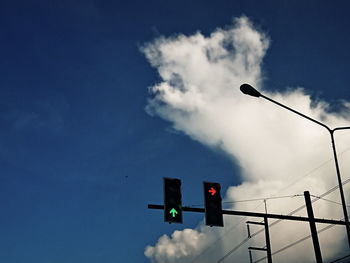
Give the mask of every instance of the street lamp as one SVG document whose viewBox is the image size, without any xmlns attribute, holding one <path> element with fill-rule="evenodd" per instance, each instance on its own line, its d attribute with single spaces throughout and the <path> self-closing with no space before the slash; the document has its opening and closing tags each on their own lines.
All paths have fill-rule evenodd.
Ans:
<svg viewBox="0 0 350 263">
<path fill-rule="evenodd" d="M 336 152 L 334 137 L 334 131 L 341 130 L 350 129 L 350 127 L 339 127 L 332 129 L 326 125 L 301 113 L 270 98 L 262 94 L 250 85 L 248 84 L 241 84 L 240 89 L 244 94 L 249 95 L 255 97 L 261 97 L 288 110 L 317 124 L 318 124 L 327 129 L 331 137 L 331 141 L 335 163 L 336 170 L 340 193 L 345 222 L 346 222 L 346 227 L 349 249 L 350 247 L 350 228 L 346 205 L 343 188 L 340 172 L 339 167 L 338 160 Z"/>
</svg>

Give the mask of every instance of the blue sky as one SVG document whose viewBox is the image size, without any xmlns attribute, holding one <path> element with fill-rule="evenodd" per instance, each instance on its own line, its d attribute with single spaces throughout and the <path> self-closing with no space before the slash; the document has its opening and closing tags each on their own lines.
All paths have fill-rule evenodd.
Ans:
<svg viewBox="0 0 350 263">
<path fill-rule="evenodd" d="M 303 86 L 311 97 L 328 101 L 336 110 L 340 100 L 350 100 L 348 89 L 350 80 L 349 67 L 350 55 L 348 51 L 350 44 L 348 5 L 345 0 L 334 3 L 327 1 L 217 1 L 137 1 L 127 2 L 105 0 L 97 1 L 14 1 L 0 2 L 1 75 L 0 82 L 0 260 L 7 263 L 24 262 L 28 263 L 119 262 L 150 262 L 144 255 L 144 247 L 155 243 L 162 234 L 171 234 L 175 229 L 194 228 L 203 217 L 186 213 L 183 225 L 171 225 L 164 223 L 161 211 L 147 210 L 147 203 L 162 203 L 162 177 L 182 178 L 184 204 L 203 204 L 202 181 L 219 181 L 224 188 L 241 183 L 240 170 L 236 163 L 221 150 L 214 150 L 171 128 L 170 122 L 146 113 L 147 99 L 151 97 L 147 88 L 161 81 L 157 71 L 151 66 L 139 48 L 161 36 L 170 36 L 180 33 L 190 35 L 198 31 L 207 36 L 218 27 L 224 28 L 232 23 L 233 18 L 245 15 L 262 31 L 270 37 L 271 43 L 263 62 L 264 89 L 271 91 L 282 91 L 289 87 Z"/>
</svg>

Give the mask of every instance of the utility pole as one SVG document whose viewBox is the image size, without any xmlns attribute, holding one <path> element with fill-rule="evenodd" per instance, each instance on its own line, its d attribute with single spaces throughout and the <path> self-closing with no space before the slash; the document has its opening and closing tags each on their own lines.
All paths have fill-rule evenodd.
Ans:
<svg viewBox="0 0 350 263">
<path fill-rule="evenodd" d="M 321 251 L 318 238 L 316 226 L 314 217 L 312 205 L 309 191 L 304 191 L 304 195 L 307 211 L 307 212 L 309 219 L 310 230 L 311 232 L 314 249 L 315 253 L 316 261 L 317 263 L 321 263 L 323 262 L 322 259 Z"/>
<path fill-rule="evenodd" d="M 268 218 L 266 215 L 264 218 L 265 231 L 266 245 L 267 257 L 268 263 L 272 263 L 272 258 L 271 249 L 270 240 L 269 231 Z"/>
<path fill-rule="evenodd" d="M 253 263 L 253 260 L 251 250 L 250 249 L 248 250 L 249 252 L 250 263 Z"/>
</svg>

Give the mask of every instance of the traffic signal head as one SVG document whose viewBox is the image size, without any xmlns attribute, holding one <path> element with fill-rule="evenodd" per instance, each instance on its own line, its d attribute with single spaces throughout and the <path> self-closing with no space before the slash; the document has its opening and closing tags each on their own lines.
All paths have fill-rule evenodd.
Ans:
<svg viewBox="0 0 350 263">
<path fill-rule="evenodd" d="M 205 206 L 205 213 L 206 225 L 213 226 L 223 226 L 222 204 L 221 203 L 222 199 L 221 198 L 220 191 L 221 187 L 219 183 L 204 182 L 204 186 Z"/>
<path fill-rule="evenodd" d="M 182 223 L 182 206 L 181 185 L 181 180 L 172 178 L 164 178 L 164 219 L 166 222 L 175 223 Z"/>
</svg>

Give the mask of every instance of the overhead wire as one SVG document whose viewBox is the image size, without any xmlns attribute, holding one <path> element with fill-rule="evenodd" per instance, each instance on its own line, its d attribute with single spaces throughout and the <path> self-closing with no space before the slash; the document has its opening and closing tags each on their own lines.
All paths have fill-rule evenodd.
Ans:
<svg viewBox="0 0 350 263">
<path fill-rule="evenodd" d="M 226 202 L 222 202 L 227 204 L 230 203 L 235 203 L 244 202 L 261 201 L 275 199 L 287 198 L 292 197 L 296 197 L 301 195 L 297 194 L 293 194 L 295 195 L 282 196 L 278 196 L 274 197 L 276 196 L 271 197 L 259 198 L 245 200 L 241 200 Z"/>
<path fill-rule="evenodd" d="M 245 238 L 242 242 L 237 245 L 232 249 L 231 248 L 230 253 L 227 254 L 218 261 L 216 262 L 218 263 L 223 261 L 224 260 L 231 254 L 235 251 L 241 246 L 245 243 L 252 237 L 253 237 L 262 231 L 258 231 L 254 233 L 249 237 Z M 275 197 L 276 198 L 270 197 L 271 198 L 262 199 L 242 200 L 242 202 L 245 201 L 255 201 L 259 200 L 274 199 L 280 198 L 295 197 L 300 195 L 289 195 L 291 196 L 287 196 Z M 248 217 L 244 217 L 239 223 L 235 225 L 235 228 L 243 221 Z M 231 228 L 229 231 L 225 233 L 225 235 L 231 231 Z M 259 206 L 265 203 L 263 201 L 262 203 L 257 206 Z M 195 261 L 191 261 L 191 263 L 193 262 Z"/>
<path fill-rule="evenodd" d="M 220 236 L 213 242 L 204 249 L 203 249 L 201 253 L 197 255 L 194 259 L 189 262 L 189 263 L 193 263 L 200 257 L 204 254 L 215 244 L 222 239 L 229 233 L 234 229 L 235 229 L 248 217 L 243 217 L 238 223 L 233 226 L 229 228 L 227 232 L 226 232 Z M 257 206 L 256 206 L 254 210 L 256 209 L 264 203 L 262 203 Z"/>
<path fill-rule="evenodd" d="M 249 239 L 250 238 L 246 239 L 241 242 L 232 249 L 229 251 L 222 257 L 217 261 L 215 262 L 217 263 L 221 262 L 235 251 L 249 240 Z M 330 189 L 321 195 L 319 196 L 322 197 L 322 198 L 327 195 L 339 188 L 338 184 L 337 186 L 334 187 Z M 292 215 L 297 212 L 306 207 L 306 205 L 302 205 L 291 212 L 287 215 Z M 271 227 L 277 224 L 283 220 L 284 219 L 279 219 L 273 222 L 274 223 L 269 224 L 269 227 Z M 256 232 L 252 234 L 251 233 L 251 238 L 265 231 L 262 229 Z M 344 185 L 350 182 L 350 178 L 349 178 L 343 182 L 342 185 Z M 310 201 L 313 203 L 321 199 L 319 198 L 314 198 L 314 199 Z"/>
<path fill-rule="evenodd" d="M 339 262 L 345 259 L 350 257 L 350 253 L 349 255 L 347 255 L 337 259 L 330 262 L 328 263 L 332 263 Z"/>
<path fill-rule="evenodd" d="M 279 249 L 272 253 L 271 254 L 271 255 L 275 255 L 279 253 L 296 245 L 310 238 L 312 236 L 311 234 L 291 243 L 286 246 Z M 329 225 L 317 231 L 317 233 L 320 233 L 325 231 L 337 225 Z M 253 262 L 253 263 L 257 263 L 267 258 L 267 256 L 265 256 Z"/>
<path fill-rule="evenodd" d="M 227 258 L 228 255 L 230 255 L 245 243 L 250 239 L 246 240 L 245 240 L 240 243 L 232 249 L 215 263 L 222 262 L 223 257 L 224 258 Z M 327 195 L 333 192 L 339 188 L 339 185 L 337 185 L 335 186 L 316 198 L 310 201 L 313 203 Z M 302 205 L 291 212 L 287 215 L 292 215 L 297 212 L 306 207 L 306 205 Z M 265 231 L 263 229 L 251 234 L 251 238 Z M 273 222 L 274 223 L 269 224 L 269 227 L 271 227 L 277 224 L 283 220 L 281 219 L 279 219 Z M 350 178 L 346 179 L 348 180 L 343 181 L 342 185 L 344 185 L 350 182 Z M 350 149 L 350 147 L 349 147 L 343 151 L 339 155 L 343 154 L 345 152 Z M 318 166 L 318 168 L 312 170 L 313 172 L 323 166 L 325 163 L 321 164 L 323 165 Z M 297 182 L 295 180 L 293 183 L 289 185 L 289 187 Z M 306 176 L 308 176 L 311 174 L 309 173 L 308 172 Z M 284 190 L 288 188 L 288 187 L 285 187 Z M 299 176 L 299 180 L 301 179 Z M 326 161 L 329 162 L 329 161 L 330 160 Z"/>
<path fill-rule="evenodd" d="M 334 204 L 336 204 L 342 206 L 342 203 L 334 201 L 335 200 L 332 200 L 321 197 L 313 195 L 309 195 L 311 196 L 325 201 L 330 202 Z M 348 207 L 350 207 L 350 205 L 345 205 Z"/>
<path fill-rule="evenodd" d="M 206 249 L 205 249 L 192 260 L 188 263 L 193 263 L 209 249 L 212 245 L 216 243 L 222 239 L 229 233 L 234 229 L 238 227 L 242 222 L 244 222 L 247 217 L 243 217 L 239 222 L 232 227 L 228 229 L 228 231 L 223 234 L 224 235 L 219 236 L 216 240 L 206 247 Z M 262 201 L 270 199 L 277 199 L 291 197 L 295 197 L 299 195 L 291 195 L 289 196 L 270 197 L 268 198 L 260 198 L 245 200 L 241 200 L 229 202 L 222 202 L 225 204 L 232 203 L 245 202 L 258 201 Z M 252 210 L 255 210 L 263 204 L 265 204 L 263 202 L 261 203 Z M 188 207 L 203 206 L 203 204 L 201 205 L 191 205 Z"/>
<path fill-rule="evenodd" d="M 286 186 L 275 193 L 275 195 L 287 189 L 301 180 L 304 179 L 312 174 L 316 171 L 321 168 L 334 159 L 335 158 L 330 158 L 308 172 L 302 176 L 299 177 L 291 183 Z M 194 259 L 188 263 L 193 263 L 209 250 L 215 243 L 222 239 L 234 229 L 244 222 L 247 217 L 245 217 L 236 224 L 218 238 L 204 249 L 202 251 L 200 254 L 196 255 Z M 246 238 L 232 249 L 216 262 L 217 263 L 221 262 L 249 240 L 250 238 Z M 228 202 L 223 203 L 229 203 L 246 202 L 264 200 L 264 198 L 258 199 L 243 200 Z M 320 196 L 323 197 L 336 190 L 340 186 L 335 186 Z M 291 215 L 306 207 L 304 205 L 287 214 Z M 263 229 L 251 234 L 251 238 L 257 235 L 264 231 Z M 350 149 L 350 146 L 338 154 L 338 157 L 342 155 Z M 279 219 L 268 225 L 271 226 L 270 227 L 282 221 L 282 219 Z M 343 186 L 349 182 L 350 182 L 350 178 L 343 182 Z M 262 201 L 254 210 L 256 209 L 264 203 Z M 311 200 L 312 203 L 318 200 L 320 198 Z M 274 195 L 268 198 L 273 200 Z M 292 197 L 297 196 L 296 194 Z M 196 204 L 192 206 L 197 206 Z"/>
<path fill-rule="evenodd" d="M 293 194 L 295 195 L 279 196 L 274 196 L 270 197 L 258 198 L 242 200 L 228 201 L 222 202 L 222 204 L 229 204 L 245 202 L 261 201 L 275 199 L 287 198 L 301 196 L 300 194 Z M 203 204 L 199 204 L 197 205 L 189 205 L 189 207 L 203 207 Z"/>
<path fill-rule="evenodd" d="M 316 167 L 312 169 L 312 170 L 301 176 L 296 178 L 293 182 L 289 184 L 285 187 L 278 191 L 277 193 L 281 192 L 287 189 L 298 182 L 302 179 L 304 179 L 312 174 L 316 171 L 324 166 L 330 162 L 334 160 L 334 158 L 330 158 L 322 163 Z M 350 150 L 350 147 L 348 147 L 338 154 L 339 157 L 349 150 Z"/>
</svg>

